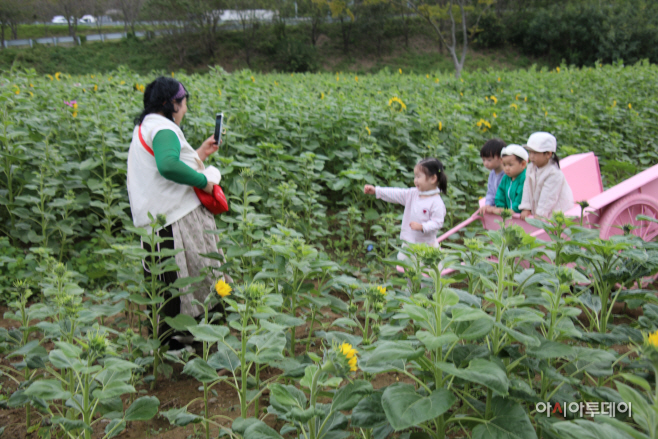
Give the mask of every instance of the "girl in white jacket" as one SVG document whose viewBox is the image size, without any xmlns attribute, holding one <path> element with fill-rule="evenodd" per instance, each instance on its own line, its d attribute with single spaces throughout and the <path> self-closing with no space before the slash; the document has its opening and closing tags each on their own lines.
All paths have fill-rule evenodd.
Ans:
<svg viewBox="0 0 658 439">
<path fill-rule="evenodd" d="M 521 204 L 518 206 L 521 211 L 521 218 L 524 219 L 531 215 L 549 218 L 553 212 L 560 211 L 565 212 L 574 206 L 573 194 L 559 166 L 559 159 L 556 154 L 557 143 L 554 136 L 546 132 L 536 132 L 530 136 L 525 147 L 528 151 L 530 163 L 527 168 Z"/>
</svg>

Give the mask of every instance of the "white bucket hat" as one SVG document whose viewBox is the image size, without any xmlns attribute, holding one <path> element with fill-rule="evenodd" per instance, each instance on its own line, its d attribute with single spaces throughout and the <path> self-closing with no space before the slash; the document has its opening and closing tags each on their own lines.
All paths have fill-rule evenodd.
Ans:
<svg viewBox="0 0 658 439">
<path fill-rule="evenodd" d="M 524 147 L 532 150 L 538 152 L 556 152 L 557 143 L 556 139 L 552 134 L 545 132 L 536 132 L 531 134 L 526 144 Z"/>
<path fill-rule="evenodd" d="M 510 144 L 502 149 L 501 153 L 501 157 L 508 155 L 515 155 L 523 160 L 528 161 L 529 155 L 527 151 L 521 146 L 517 144 Z"/>
</svg>

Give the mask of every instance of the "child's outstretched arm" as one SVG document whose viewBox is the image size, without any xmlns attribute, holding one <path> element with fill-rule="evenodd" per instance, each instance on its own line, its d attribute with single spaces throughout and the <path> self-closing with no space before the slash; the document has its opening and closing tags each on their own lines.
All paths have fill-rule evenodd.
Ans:
<svg viewBox="0 0 658 439">
<path fill-rule="evenodd" d="M 384 187 L 375 187 L 371 185 L 364 185 L 364 194 L 374 194 L 379 199 L 389 202 L 400 204 L 404 206 L 407 204 L 410 199 L 413 188 L 403 189 L 404 188 Z"/>
</svg>

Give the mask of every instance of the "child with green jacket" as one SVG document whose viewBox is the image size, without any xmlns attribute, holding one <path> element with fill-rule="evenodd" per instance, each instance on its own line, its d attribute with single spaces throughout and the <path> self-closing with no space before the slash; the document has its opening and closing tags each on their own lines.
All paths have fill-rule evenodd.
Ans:
<svg viewBox="0 0 658 439">
<path fill-rule="evenodd" d="M 495 206 L 487 206 L 487 213 L 500 214 L 503 209 L 510 209 L 517 213 L 521 212 L 519 206 L 522 200 L 528 156 L 528 152 L 519 145 L 513 144 L 505 147 L 501 152 L 501 156 L 503 164 L 503 170 L 505 174 L 502 179 L 496 193 L 495 200 Z"/>
</svg>

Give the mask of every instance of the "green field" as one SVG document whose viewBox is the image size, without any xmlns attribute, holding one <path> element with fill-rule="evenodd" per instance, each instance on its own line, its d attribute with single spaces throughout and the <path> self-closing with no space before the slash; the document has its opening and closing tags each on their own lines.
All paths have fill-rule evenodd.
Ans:
<svg viewBox="0 0 658 439">
<path fill-rule="evenodd" d="M 7 311 L 0 327 L 1 377 L 0 409 L 9 419 L 5 433 L 23 435 L 30 426 L 44 435 L 65 431 L 71 437 L 111 437 L 129 426 L 126 437 L 143 437 L 155 431 L 162 438 L 217 437 L 220 431 L 243 438 L 435 438 L 453 437 L 502 438 L 655 437 L 645 418 L 658 409 L 654 368 L 658 361 L 658 308 L 653 284 L 642 278 L 658 273 L 658 246 L 629 234 L 605 241 L 577 222 L 557 214 L 546 227 L 553 240 L 538 242 L 515 225 L 488 233 L 474 227 L 437 249 L 410 247 L 411 263 L 396 260 L 401 208 L 363 195 L 363 185 L 412 187 L 414 165 L 425 156 L 442 160 L 448 177 L 444 231 L 471 215 L 486 192 L 486 175 L 478 151 L 492 136 L 521 145 L 533 131 L 549 131 L 557 137 L 559 157 L 592 150 L 599 158 L 606 188 L 658 163 L 655 87 L 658 66 L 642 63 L 581 68 L 509 70 L 466 70 L 461 79 L 429 68 L 420 75 L 392 65 L 378 73 L 260 74 L 245 70 L 229 73 L 212 66 L 207 74 L 168 73 L 185 84 L 191 95 L 182 129 L 191 145 L 200 144 L 213 130 L 215 112 L 224 111 L 227 131 L 223 145 L 209 161 L 220 169 L 231 211 L 216 218 L 227 271 L 233 278 L 230 288 L 220 283 L 203 305 L 207 310 L 222 302 L 226 316 L 209 312 L 199 321 L 180 315 L 168 324 L 192 333 L 199 347 L 196 354 L 169 355 L 147 328 L 161 311 L 166 289 L 154 279 L 144 280 L 141 258 L 162 273 L 176 268 L 139 248 L 139 239 L 155 244 L 152 233 L 132 228 L 126 190 L 126 155 L 143 96 L 139 88 L 155 78 L 122 68 L 109 73 L 74 75 L 53 71 L 44 74 L 17 68 L 1 75 L 0 234 L 1 297 Z M 542 414 L 537 403 L 632 402 L 632 412 L 593 420 Z M 456 269 L 454 276 L 441 278 L 439 267 Z"/>
</svg>

